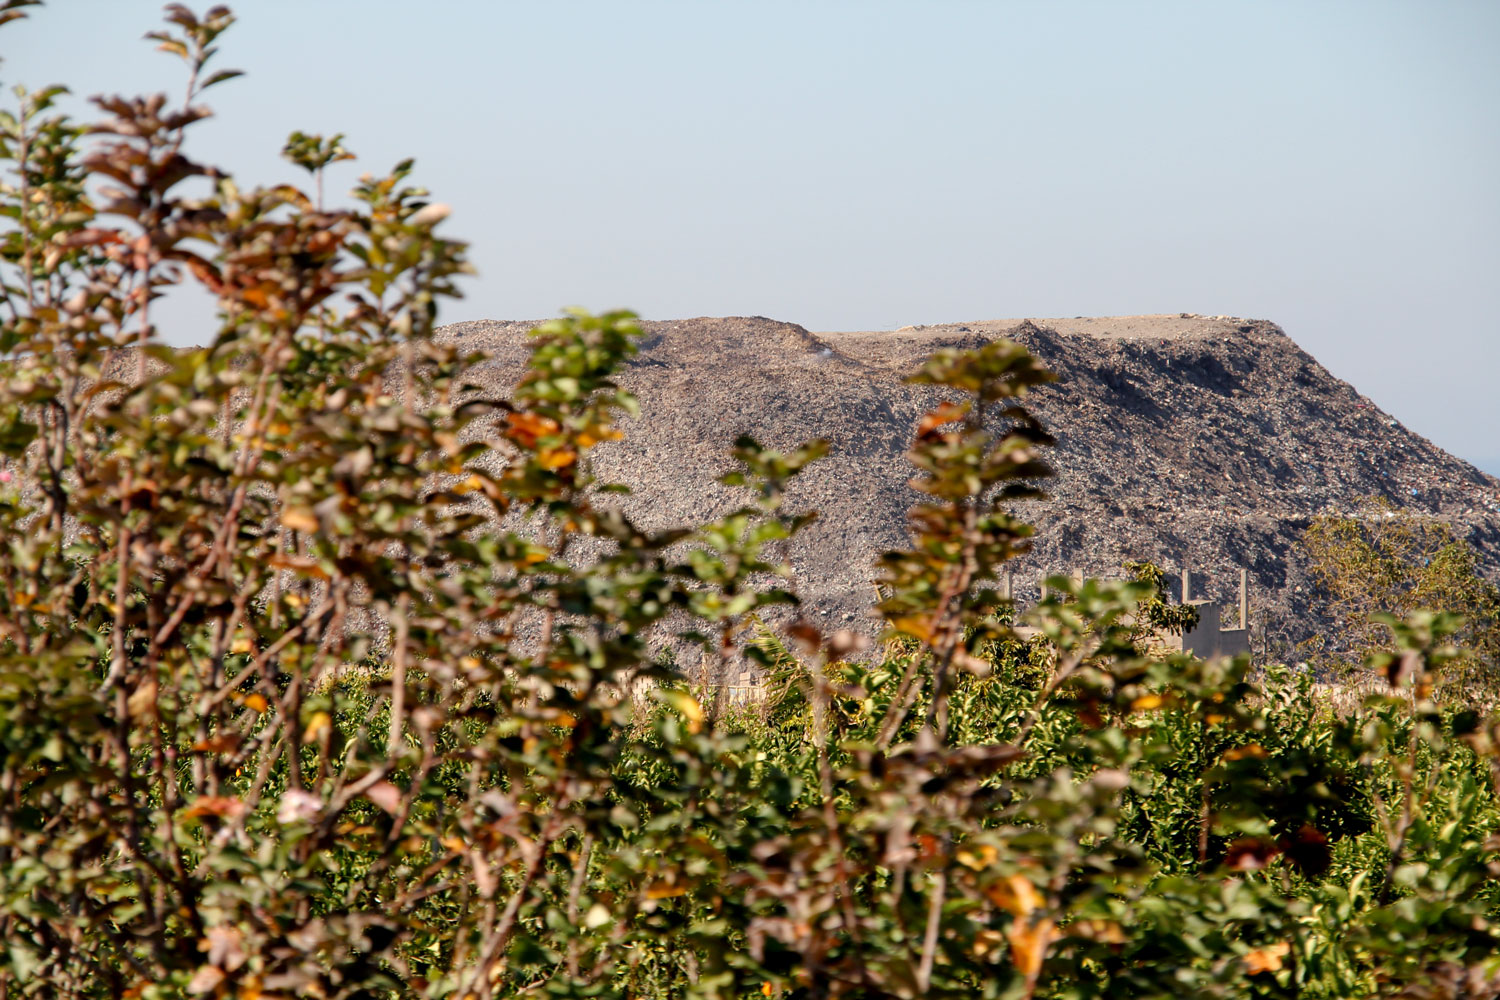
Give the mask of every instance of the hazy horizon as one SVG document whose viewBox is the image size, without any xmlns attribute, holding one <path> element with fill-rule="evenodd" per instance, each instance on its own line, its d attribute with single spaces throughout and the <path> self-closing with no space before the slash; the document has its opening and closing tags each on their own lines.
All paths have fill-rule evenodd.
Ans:
<svg viewBox="0 0 1500 1000">
<path fill-rule="evenodd" d="M 289 131 L 342 132 L 360 159 L 331 173 L 330 193 L 412 155 L 418 181 L 455 209 L 443 231 L 471 241 L 479 275 L 442 320 L 548 317 L 567 305 L 634 308 L 648 318 L 760 314 L 820 330 L 880 329 L 991 318 L 1191 312 L 1271 319 L 1326 366 L 1421 434 L 1498 475 L 1500 333 L 1500 208 L 1500 5 L 1489 3 L 975 3 L 541 4 L 429 2 L 416 12 L 387 0 L 241 3 L 216 65 L 250 74 L 209 92 L 218 119 L 201 127 L 190 151 L 253 184 L 300 180 L 277 155 Z M 48 5 L 0 34 L 4 83 L 70 83 L 76 92 L 181 90 L 181 66 L 138 39 L 161 24 L 156 0 L 76 0 Z M 201 303 L 178 303 L 163 326 L 174 343 L 192 342 L 209 318 Z"/>
</svg>

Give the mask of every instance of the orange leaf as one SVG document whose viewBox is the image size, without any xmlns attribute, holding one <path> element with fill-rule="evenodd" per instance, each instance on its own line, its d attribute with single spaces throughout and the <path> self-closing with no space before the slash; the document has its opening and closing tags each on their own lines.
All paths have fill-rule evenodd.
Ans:
<svg viewBox="0 0 1500 1000">
<path fill-rule="evenodd" d="M 918 439 L 925 439 L 931 436 L 941 427 L 962 418 L 968 411 L 968 405 L 944 402 L 935 409 L 924 415 L 918 426 L 917 435 Z"/>
<path fill-rule="evenodd" d="M 1052 939 L 1055 925 L 1051 919 L 1044 917 L 1034 925 L 1019 918 L 1006 930 L 1011 946 L 1012 959 L 1018 971 L 1028 977 L 1036 975 L 1040 969 Z"/>
<path fill-rule="evenodd" d="M 281 515 L 280 521 L 282 525 L 292 530 L 313 533 L 319 530 L 319 522 L 316 516 L 310 509 L 303 507 L 292 507 L 285 510 Z"/>
<path fill-rule="evenodd" d="M 202 741 L 195 742 L 191 748 L 194 752 L 211 753 L 221 753 L 230 752 L 238 747 L 240 740 L 237 735 L 227 734 L 221 734 Z"/>
<path fill-rule="evenodd" d="M 987 886 L 984 890 L 987 897 L 996 905 L 1006 910 L 1019 919 L 1027 916 L 1043 905 L 1043 899 L 1033 884 L 1023 875 L 1015 874 Z"/>
<path fill-rule="evenodd" d="M 228 796 L 203 796 L 195 800 L 194 804 L 183 811 L 182 817 L 214 816 L 235 818 L 245 815 L 248 811 L 247 805 L 240 799 Z"/>
<path fill-rule="evenodd" d="M 120 232 L 116 230 L 93 227 L 87 227 L 69 233 L 58 240 L 62 245 L 70 247 L 97 246 L 107 244 L 115 244 L 123 242 Z"/>
<path fill-rule="evenodd" d="M 518 443 L 528 448 L 533 447 L 540 437 L 553 434 L 560 430 L 560 426 L 555 420 L 527 412 L 511 412 L 506 415 L 506 419 L 510 426 L 509 436 Z"/>
<path fill-rule="evenodd" d="M 1291 947 L 1289 942 L 1282 941 L 1274 943 L 1263 948 L 1252 951 L 1244 956 L 1244 960 L 1248 975 L 1254 975 L 1269 972 L 1280 971 L 1283 967 L 1283 959 L 1290 953 Z"/>
</svg>

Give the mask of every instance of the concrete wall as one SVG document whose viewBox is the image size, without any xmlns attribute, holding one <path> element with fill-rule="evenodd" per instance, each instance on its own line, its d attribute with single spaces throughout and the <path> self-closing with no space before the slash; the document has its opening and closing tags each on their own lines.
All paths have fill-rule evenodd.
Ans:
<svg viewBox="0 0 1500 1000">
<path fill-rule="evenodd" d="M 1249 654 L 1250 648 L 1248 628 L 1223 629 L 1221 619 L 1221 611 L 1217 605 L 1194 601 L 1199 610 L 1199 620 L 1196 626 L 1186 631 L 1181 638 L 1183 650 L 1201 658 Z"/>
</svg>

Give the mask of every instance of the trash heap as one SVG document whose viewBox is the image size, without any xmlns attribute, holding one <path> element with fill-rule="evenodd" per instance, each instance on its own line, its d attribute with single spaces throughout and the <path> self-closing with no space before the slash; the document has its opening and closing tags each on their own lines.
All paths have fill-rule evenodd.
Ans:
<svg viewBox="0 0 1500 1000">
<path fill-rule="evenodd" d="M 1114 576 L 1126 560 L 1150 560 L 1167 568 L 1193 567 L 1196 595 L 1215 601 L 1232 617 L 1241 566 L 1250 572 L 1254 648 L 1275 656 L 1323 626 L 1297 539 L 1313 517 L 1324 512 L 1376 516 L 1374 500 L 1445 521 L 1477 547 L 1485 573 L 1500 577 L 1500 482 L 1410 431 L 1305 353 L 1273 322 L 1176 314 L 1162 316 L 991 321 L 872 332 L 818 333 L 763 318 L 713 318 L 647 323 L 642 352 L 619 380 L 641 400 L 642 416 L 628 425 L 626 440 L 599 449 L 598 471 L 633 490 L 620 503 L 647 526 L 664 527 L 726 512 L 743 499 L 715 483 L 734 437 L 747 432 L 778 448 L 815 436 L 831 440 L 831 454 L 798 480 L 787 501 L 822 515 L 789 552 L 808 615 L 828 625 L 873 629 L 871 563 L 879 551 L 905 544 L 905 513 L 916 498 L 904 456 L 918 418 L 938 400 L 934 390 L 902 381 L 928 353 L 943 347 L 972 347 L 1004 335 L 1025 344 L 1060 377 L 1031 401 L 1057 440 L 1047 500 L 1024 503 L 1018 511 L 1038 526 L 1034 550 L 1015 564 L 1017 599 L 1026 604 L 1045 575 L 1075 571 Z M 474 322 L 447 327 L 439 334 L 496 353 L 476 374 L 479 381 L 507 385 L 521 370 L 530 323 Z"/>
</svg>

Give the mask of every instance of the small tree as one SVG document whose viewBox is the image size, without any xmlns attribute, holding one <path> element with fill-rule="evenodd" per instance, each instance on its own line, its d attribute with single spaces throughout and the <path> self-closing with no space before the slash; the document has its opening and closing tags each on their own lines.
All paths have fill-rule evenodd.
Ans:
<svg viewBox="0 0 1500 1000">
<path fill-rule="evenodd" d="M 1373 502 L 1371 511 L 1361 516 L 1319 515 L 1306 530 L 1301 542 L 1335 630 L 1315 643 L 1312 650 L 1322 661 L 1348 670 L 1388 643 L 1391 633 L 1383 617 L 1403 619 L 1422 608 L 1460 616 L 1464 622 L 1458 638 L 1467 651 L 1464 679 L 1485 684 L 1500 652 L 1500 588 L 1480 575 L 1476 552 L 1445 523 L 1398 510 L 1385 502 Z"/>
</svg>

